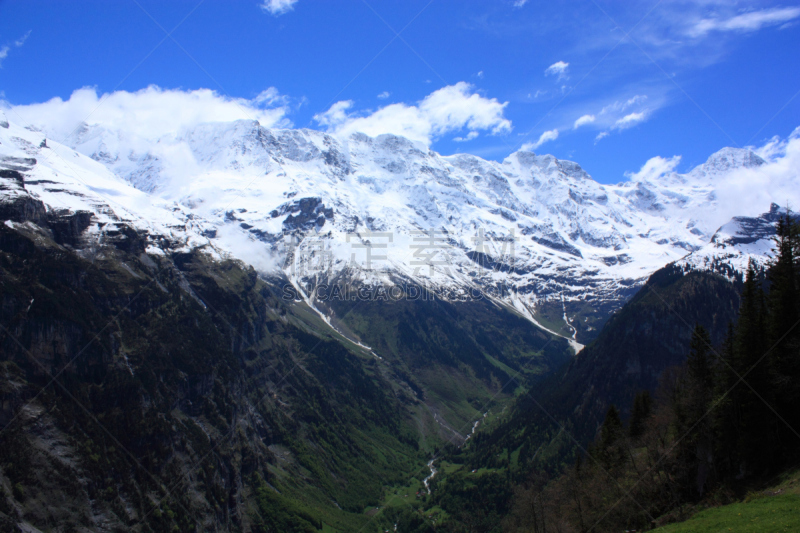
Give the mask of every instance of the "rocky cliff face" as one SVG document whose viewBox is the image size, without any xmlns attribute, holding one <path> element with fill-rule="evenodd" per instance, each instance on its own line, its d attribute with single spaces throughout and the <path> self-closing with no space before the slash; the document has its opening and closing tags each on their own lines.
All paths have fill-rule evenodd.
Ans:
<svg viewBox="0 0 800 533">
<path fill-rule="evenodd" d="M 0 523 L 8 530 L 44 531 L 54 526 L 76 531 L 146 531 L 231 529 L 249 531 L 316 531 L 324 522 L 343 530 L 359 529 L 367 521 L 361 511 L 381 498 L 382 484 L 402 481 L 399 477 L 425 465 L 419 449 L 427 434 L 416 427 L 411 409 L 422 405 L 421 399 L 403 389 L 391 368 L 380 365 L 372 354 L 324 334 L 329 328 L 304 306 L 282 300 L 278 289 L 260 280 L 254 270 L 234 261 L 216 261 L 198 250 L 166 256 L 145 255 L 134 234 L 96 247 L 91 255 L 74 249 L 82 224 L 71 215 L 39 217 L 41 207 L 0 227 L 0 432 Z"/>
</svg>

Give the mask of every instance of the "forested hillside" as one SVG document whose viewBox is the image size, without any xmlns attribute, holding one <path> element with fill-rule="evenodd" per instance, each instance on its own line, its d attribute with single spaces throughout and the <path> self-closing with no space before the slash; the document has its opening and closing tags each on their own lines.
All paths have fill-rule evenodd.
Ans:
<svg viewBox="0 0 800 533">
<path fill-rule="evenodd" d="M 447 473 L 440 478 L 424 510 L 444 519 L 450 531 L 601 531 L 640 530 L 689 517 L 697 504 L 729 503 L 800 459 L 800 421 L 796 407 L 800 392 L 800 303 L 798 299 L 800 234 L 796 221 L 786 215 L 777 224 L 775 255 L 766 271 L 750 267 L 741 283 L 731 283 L 719 276 L 668 267 L 651 277 L 640 293 L 611 319 L 601 335 L 577 357 L 561 377 L 552 377 L 543 391 L 534 390 L 518 399 L 509 415 L 460 450 L 452 450 L 442 461 Z M 598 410 L 603 409 L 602 424 L 596 424 Z"/>
</svg>

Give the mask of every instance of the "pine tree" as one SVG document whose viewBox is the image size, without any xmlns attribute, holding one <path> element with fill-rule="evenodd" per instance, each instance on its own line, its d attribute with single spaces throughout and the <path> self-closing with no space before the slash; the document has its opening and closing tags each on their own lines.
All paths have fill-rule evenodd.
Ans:
<svg viewBox="0 0 800 533">
<path fill-rule="evenodd" d="M 690 351 L 687 361 L 687 371 L 683 404 L 684 423 L 689 434 L 679 444 L 679 454 L 683 454 L 682 460 L 686 467 L 688 491 L 694 496 L 702 496 L 713 472 L 713 424 L 710 415 L 714 389 L 712 361 L 711 337 L 702 325 L 696 324 L 690 344 Z"/>
<path fill-rule="evenodd" d="M 616 407 L 612 404 L 607 411 L 605 418 L 600 430 L 599 438 L 596 445 L 595 452 L 598 459 L 603 465 L 606 470 L 611 470 L 620 467 L 624 461 L 625 453 L 623 438 L 625 434 L 619 411 Z"/>
<path fill-rule="evenodd" d="M 752 263 L 748 267 L 743 290 L 734 346 L 733 370 L 735 371 L 738 383 L 734 397 L 739 405 L 737 454 L 741 470 L 753 473 L 768 468 L 774 459 L 777 445 L 777 428 L 775 416 L 768 406 L 774 404 L 770 368 L 764 357 L 768 349 L 767 328 L 767 309 L 765 297 L 761 284 L 761 276 Z"/>
<path fill-rule="evenodd" d="M 772 350 L 769 357 L 775 391 L 776 409 L 787 417 L 790 425 L 796 428 L 800 420 L 797 407 L 800 398 L 800 385 L 797 380 L 800 375 L 799 343 L 800 337 L 800 327 L 796 325 L 800 317 L 800 308 L 798 284 L 798 268 L 796 252 L 797 238 L 797 226 L 787 212 L 779 221 L 776 228 L 775 247 L 775 257 L 771 263 L 769 273 L 770 287 L 768 300 L 769 314 L 768 340 Z M 786 436 L 791 440 L 797 440 L 790 434 Z"/>
<path fill-rule="evenodd" d="M 629 426 L 629 436 L 633 439 L 639 438 L 644 432 L 646 428 L 646 423 L 652 412 L 652 398 L 649 391 L 645 390 L 637 394 L 634 400 Z"/>
<path fill-rule="evenodd" d="M 612 404 L 608 409 L 603 423 L 601 427 L 599 445 L 601 449 L 605 449 L 613 445 L 623 434 L 623 428 L 619 412 L 619 410 Z"/>
<path fill-rule="evenodd" d="M 739 462 L 737 457 L 740 423 L 741 388 L 737 385 L 738 378 L 733 369 L 735 364 L 735 338 L 736 334 L 734 325 L 731 321 L 728 326 L 728 331 L 721 350 L 720 360 L 716 366 L 714 385 L 714 402 L 713 423 L 715 431 L 716 457 L 716 466 L 721 475 L 738 475 Z"/>
<path fill-rule="evenodd" d="M 702 399 L 701 410 L 704 414 L 710 400 L 710 392 L 713 386 L 712 351 L 710 335 L 702 325 L 697 324 L 693 332 L 690 344 L 690 352 L 687 361 L 688 376 L 691 386 L 696 387 L 703 398 L 698 398 L 698 401 Z"/>
</svg>

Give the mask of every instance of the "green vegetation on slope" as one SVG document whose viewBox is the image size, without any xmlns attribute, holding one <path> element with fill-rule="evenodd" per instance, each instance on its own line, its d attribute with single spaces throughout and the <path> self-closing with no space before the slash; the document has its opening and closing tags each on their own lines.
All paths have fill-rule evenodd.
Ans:
<svg viewBox="0 0 800 533">
<path fill-rule="evenodd" d="M 0 522 L 7 526 L 24 521 L 41 528 L 51 522 L 73 528 L 102 526 L 128 530 L 161 531 L 223 528 L 262 531 L 357 530 L 369 522 L 362 509 L 381 501 L 385 485 L 399 483 L 425 464 L 425 452 L 419 448 L 420 434 L 407 408 L 396 399 L 393 384 L 372 355 L 349 349 L 312 313 L 293 303 L 281 300 L 277 289 L 259 279 L 254 271 L 232 261 L 215 262 L 199 251 L 167 257 L 146 256 L 135 232 L 129 234 L 124 247 L 107 246 L 87 258 L 53 241 L 47 230 L 27 225 L 19 231 L 0 224 L 1 323 L 0 406 Z"/>
<path fill-rule="evenodd" d="M 768 497 L 745 503 L 738 503 L 702 511 L 685 522 L 657 528 L 654 532 L 659 533 L 717 533 L 730 531 L 740 533 L 788 533 L 800 531 L 800 497 L 794 494 Z"/>
</svg>

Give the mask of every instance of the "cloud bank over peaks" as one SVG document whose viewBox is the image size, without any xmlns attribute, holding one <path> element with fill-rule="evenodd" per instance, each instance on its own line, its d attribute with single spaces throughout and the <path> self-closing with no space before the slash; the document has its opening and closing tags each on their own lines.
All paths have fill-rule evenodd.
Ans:
<svg viewBox="0 0 800 533">
<path fill-rule="evenodd" d="M 486 131 L 494 135 L 512 130 L 512 123 L 503 115 L 508 102 L 500 103 L 497 99 L 484 97 L 477 93 L 470 83 L 460 82 L 434 91 L 415 105 L 400 103 L 391 104 L 374 111 L 359 113 L 354 111 L 354 101 L 338 101 L 326 111 L 313 116 L 317 123 L 329 132 L 344 136 L 359 132 L 372 136 L 388 133 L 406 137 L 429 146 L 433 141 L 448 133 L 467 129 L 467 136 L 460 136 L 458 140 L 469 140 L 477 137 L 480 131 Z"/>
<path fill-rule="evenodd" d="M 46 102 L 26 105 L 10 106 L 9 114 L 12 119 L 17 118 L 44 131 L 48 136 L 59 142 L 64 141 L 85 124 L 98 126 L 111 130 L 123 129 L 132 136 L 152 140 L 209 122 L 225 122 L 243 119 L 256 120 L 265 127 L 291 127 L 292 123 L 287 117 L 289 110 L 289 99 L 281 95 L 276 88 L 268 88 L 251 100 L 223 96 L 209 89 L 186 90 L 162 89 L 156 86 L 150 86 L 135 92 L 120 91 L 98 95 L 95 88 L 86 87 L 74 91 L 67 101 L 57 97 Z"/>
<path fill-rule="evenodd" d="M 716 204 L 715 209 L 706 209 L 693 215 L 710 228 L 716 228 L 727 222 L 732 213 L 738 216 L 757 216 L 767 211 L 772 203 L 798 211 L 800 205 L 800 126 L 787 139 L 773 138 L 760 147 L 747 147 L 767 162 L 761 165 L 737 167 L 719 174 L 713 173 L 709 176 L 703 172 L 693 178 L 694 171 L 682 175 L 680 180 L 687 179 L 687 186 L 712 186 Z M 666 158 L 657 156 L 650 159 L 636 172 L 628 172 L 624 175 L 630 181 L 635 182 L 664 180 L 675 174 L 682 157 L 676 156 Z M 722 153 L 733 149 L 725 148 Z"/>
<path fill-rule="evenodd" d="M 755 216 L 765 211 L 772 202 L 784 207 L 788 205 L 794 211 L 800 209 L 800 135 L 799 127 L 786 139 L 782 140 L 775 138 L 753 151 L 765 159 L 767 164 L 754 167 L 733 169 L 721 182 L 716 183 L 716 193 L 719 205 L 746 216 Z"/>
</svg>

